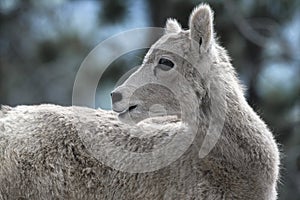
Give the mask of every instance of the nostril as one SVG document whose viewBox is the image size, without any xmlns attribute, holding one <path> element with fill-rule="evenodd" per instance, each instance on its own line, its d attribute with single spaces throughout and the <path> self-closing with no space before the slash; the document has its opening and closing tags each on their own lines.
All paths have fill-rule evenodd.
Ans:
<svg viewBox="0 0 300 200">
<path fill-rule="evenodd" d="M 112 102 L 115 103 L 122 100 L 122 94 L 118 92 L 112 92 L 111 94 Z"/>
</svg>

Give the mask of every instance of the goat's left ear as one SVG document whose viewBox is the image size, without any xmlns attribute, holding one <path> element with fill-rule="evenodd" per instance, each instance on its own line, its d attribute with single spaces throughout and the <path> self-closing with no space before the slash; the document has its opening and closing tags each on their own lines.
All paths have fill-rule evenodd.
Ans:
<svg viewBox="0 0 300 200">
<path fill-rule="evenodd" d="M 209 6 L 205 4 L 201 4 L 194 9 L 191 14 L 189 20 L 190 35 L 192 42 L 196 48 L 200 48 L 199 50 L 200 54 L 202 52 L 206 52 L 209 48 L 210 47 L 214 37 L 213 24 L 213 12 Z"/>
<path fill-rule="evenodd" d="M 166 34 L 173 33 L 179 33 L 181 30 L 181 26 L 176 19 L 172 19 L 171 18 L 167 19 L 167 20 L 165 28 L 165 32 Z"/>
</svg>

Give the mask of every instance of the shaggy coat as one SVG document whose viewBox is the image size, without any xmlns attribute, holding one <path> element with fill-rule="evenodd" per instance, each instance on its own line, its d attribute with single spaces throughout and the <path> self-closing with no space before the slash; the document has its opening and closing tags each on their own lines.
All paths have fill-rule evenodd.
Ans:
<svg viewBox="0 0 300 200">
<path fill-rule="evenodd" d="M 63 107 L 53 105 L 2 107 L 0 113 L 0 199 L 142 199 L 183 199 L 216 200 L 226 199 L 247 200 L 275 200 L 277 196 L 276 187 L 279 169 L 279 152 L 273 136 L 265 124 L 247 103 L 243 94 L 243 90 L 237 78 L 226 52 L 216 41 L 213 28 L 213 13 L 208 5 L 200 5 L 191 13 L 189 25 L 190 30 L 182 30 L 180 24 L 175 20 L 167 20 L 165 35 L 152 46 L 139 70 L 130 76 L 127 81 L 113 91 L 119 96 L 113 99 L 113 110 L 119 112 L 118 116 L 113 112 L 79 107 Z M 124 170 L 118 170 L 106 164 L 109 159 L 134 168 L 135 164 L 132 157 L 119 157 L 114 154 L 116 150 L 103 148 L 110 143 L 136 153 L 150 152 L 169 143 L 176 135 L 188 137 L 192 132 L 196 137 L 185 153 L 168 165 L 153 171 L 134 173 Z M 149 118 L 149 111 L 154 108 L 164 108 L 167 115 L 178 115 Z M 177 142 L 177 148 L 181 149 L 185 141 Z M 144 82 L 153 83 L 141 87 Z M 149 166 L 156 160 L 149 160 Z"/>
</svg>

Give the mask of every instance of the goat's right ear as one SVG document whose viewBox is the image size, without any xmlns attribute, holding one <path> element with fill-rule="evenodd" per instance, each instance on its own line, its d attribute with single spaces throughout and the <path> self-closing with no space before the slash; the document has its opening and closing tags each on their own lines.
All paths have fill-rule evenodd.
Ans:
<svg viewBox="0 0 300 200">
<path fill-rule="evenodd" d="M 205 4 L 201 4 L 194 9 L 191 14 L 189 20 L 190 35 L 192 42 L 197 49 L 198 47 L 199 53 L 204 52 L 208 50 L 213 40 L 214 35 L 213 26 L 213 12 L 209 6 Z"/>
</svg>

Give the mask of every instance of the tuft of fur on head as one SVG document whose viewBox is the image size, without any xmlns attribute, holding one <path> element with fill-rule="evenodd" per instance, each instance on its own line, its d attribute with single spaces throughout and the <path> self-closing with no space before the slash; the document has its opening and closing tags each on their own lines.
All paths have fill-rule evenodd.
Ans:
<svg viewBox="0 0 300 200">
<path fill-rule="evenodd" d="M 178 33 L 182 30 L 181 26 L 176 19 L 168 18 L 170 19 L 167 19 L 165 30 L 166 35 L 167 34 Z"/>
<path fill-rule="evenodd" d="M 213 41 L 214 34 L 213 27 L 213 12 L 209 5 L 205 4 L 201 4 L 195 8 L 194 9 L 191 14 L 189 20 L 190 35 L 191 39 L 198 43 L 200 47 L 200 51 L 203 52 L 207 51 L 211 45 Z"/>
<path fill-rule="evenodd" d="M 8 111 L 9 112 L 12 108 L 9 106 L 4 105 L 0 105 L 0 117 L 4 117 L 5 113 L 6 115 Z"/>
</svg>

